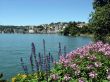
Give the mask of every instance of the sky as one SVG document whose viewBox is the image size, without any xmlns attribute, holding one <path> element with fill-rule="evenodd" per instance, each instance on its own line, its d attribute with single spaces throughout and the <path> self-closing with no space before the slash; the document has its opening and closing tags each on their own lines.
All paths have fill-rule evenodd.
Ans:
<svg viewBox="0 0 110 82">
<path fill-rule="evenodd" d="M 92 6 L 92 1 L 94 0 L 0 0 L 0 25 L 33 25 L 48 24 L 52 22 L 62 22 L 77 21 L 81 21 L 88 22 L 89 18 L 89 14 L 93 11 Z"/>
</svg>

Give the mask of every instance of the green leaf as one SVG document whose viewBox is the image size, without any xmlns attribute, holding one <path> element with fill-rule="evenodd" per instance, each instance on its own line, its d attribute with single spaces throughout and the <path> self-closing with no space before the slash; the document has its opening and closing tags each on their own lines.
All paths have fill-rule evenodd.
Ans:
<svg viewBox="0 0 110 82">
<path fill-rule="evenodd" d="M 108 82 L 108 80 L 104 80 L 101 82 Z"/>
<path fill-rule="evenodd" d="M 78 82 L 76 79 L 72 79 L 68 82 Z"/>
</svg>

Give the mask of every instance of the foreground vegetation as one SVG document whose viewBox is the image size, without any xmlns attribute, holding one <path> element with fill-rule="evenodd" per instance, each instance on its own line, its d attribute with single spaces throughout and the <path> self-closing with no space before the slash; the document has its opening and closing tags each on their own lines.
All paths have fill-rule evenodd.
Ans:
<svg viewBox="0 0 110 82">
<path fill-rule="evenodd" d="M 43 71 L 39 69 L 39 71 L 36 71 L 30 74 L 19 74 L 12 78 L 12 82 L 109 82 L 110 80 L 110 49 L 110 45 L 107 43 L 104 44 L 103 42 L 99 41 L 100 42 L 92 43 L 81 48 L 79 48 L 73 51 L 66 55 L 61 55 L 59 61 L 54 61 L 54 67 L 49 70 L 48 65 L 46 65 L 48 69 Z"/>
</svg>

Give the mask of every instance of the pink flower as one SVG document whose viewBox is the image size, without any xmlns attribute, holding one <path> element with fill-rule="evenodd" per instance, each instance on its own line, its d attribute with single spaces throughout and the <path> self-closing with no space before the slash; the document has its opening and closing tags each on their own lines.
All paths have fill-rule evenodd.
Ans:
<svg viewBox="0 0 110 82">
<path fill-rule="evenodd" d="M 80 75 L 80 72 L 82 72 L 78 69 L 76 69 L 75 73 L 76 75 Z"/>
<path fill-rule="evenodd" d="M 94 65 L 93 64 L 89 64 L 88 66 L 87 64 L 87 69 L 93 69 L 94 67 Z"/>
<path fill-rule="evenodd" d="M 65 74 L 64 76 L 64 80 L 67 81 L 68 81 L 72 78 L 68 75 L 70 74 Z"/>
<path fill-rule="evenodd" d="M 71 64 L 70 67 L 75 70 L 77 69 L 78 65 L 76 64 Z"/>
<path fill-rule="evenodd" d="M 109 76 L 108 74 L 107 79 L 110 80 L 110 75 Z"/>
<path fill-rule="evenodd" d="M 102 63 L 100 62 L 95 62 L 94 66 L 95 64 L 95 67 L 101 67 L 102 65 Z"/>
<path fill-rule="evenodd" d="M 97 73 L 94 72 L 96 71 L 93 71 L 89 73 L 89 77 L 93 78 L 97 77 Z"/>
<path fill-rule="evenodd" d="M 55 74 L 53 74 L 49 77 L 53 80 L 58 80 L 59 78 L 59 76 Z"/>
<path fill-rule="evenodd" d="M 96 56 L 92 55 L 94 56 L 88 56 L 87 58 L 92 61 L 95 61 L 96 60 Z"/>
<path fill-rule="evenodd" d="M 106 70 L 108 75 L 110 75 L 110 68 Z"/>
<path fill-rule="evenodd" d="M 78 82 L 85 82 L 84 79 L 80 78 L 79 77 Z"/>
</svg>

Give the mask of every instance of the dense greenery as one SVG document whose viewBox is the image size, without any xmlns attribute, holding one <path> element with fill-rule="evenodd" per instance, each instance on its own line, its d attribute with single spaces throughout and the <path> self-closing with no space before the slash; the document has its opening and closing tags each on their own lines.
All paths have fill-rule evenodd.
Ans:
<svg viewBox="0 0 110 82">
<path fill-rule="evenodd" d="M 94 0 L 93 4 L 93 8 L 96 9 L 97 7 L 101 7 L 105 6 L 105 5 L 110 3 L 110 0 Z"/>
<path fill-rule="evenodd" d="M 75 22 L 70 22 L 68 26 L 64 29 L 63 33 L 65 34 L 63 35 L 67 35 L 76 36 L 82 34 L 93 34 L 94 32 L 94 28 L 89 27 L 88 25 L 84 25 L 81 27 L 80 27 L 77 25 L 81 23 Z M 84 24 L 85 24 L 85 23 L 84 22 Z"/>
<path fill-rule="evenodd" d="M 90 24 L 93 28 L 94 26 L 95 32 L 94 31 L 95 34 L 95 39 L 98 40 L 107 41 L 108 37 L 110 33 L 110 1 L 108 0 L 94 0 L 93 5 L 94 11 L 91 15 Z"/>
<path fill-rule="evenodd" d="M 78 34 L 79 28 L 77 27 L 77 23 L 75 22 L 69 22 L 68 26 L 64 29 L 64 35 L 70 35 L 74 36 L 74 35 Z"/>
</svg>

